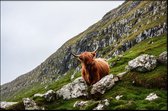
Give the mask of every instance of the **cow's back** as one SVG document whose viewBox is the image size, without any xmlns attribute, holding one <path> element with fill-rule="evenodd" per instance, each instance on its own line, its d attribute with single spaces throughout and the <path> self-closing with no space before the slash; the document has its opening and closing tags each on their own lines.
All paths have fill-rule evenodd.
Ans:
<svg viewBox="0 0 168 111">
<path fill-rule="evenodd" d="M 109 67 L 108 62 L 105 61 L 107 60 L 100 58 L 96 58 L 95 61 L 96 61 L 96 65 L 99 76 L 99 80 L 100 79 L 108 74 L 109 74 Z"/>
</svg>

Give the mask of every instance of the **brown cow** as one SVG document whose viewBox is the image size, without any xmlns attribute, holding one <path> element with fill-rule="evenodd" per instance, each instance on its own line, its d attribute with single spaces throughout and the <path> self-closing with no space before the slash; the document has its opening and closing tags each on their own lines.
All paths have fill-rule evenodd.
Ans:
<svg viewBox="0 0 168 111">
<path fill-rule="evenodd" d="M 81 62 L 82 66 L 82 71 L 81 69 L 83 79 L 85 80 L 88 85 L 92 85 L 98 81 L 103 77 L 109 74 L 109 66 L 107 62 L 106 63 L 105 59 L 99 58 L 95 58 L 96 54 L 96 50 L 92 52 L 84 52 L 79 55 L 76 55 L 72 53 L 70 53 L 74 56 Z"/>
</svg>

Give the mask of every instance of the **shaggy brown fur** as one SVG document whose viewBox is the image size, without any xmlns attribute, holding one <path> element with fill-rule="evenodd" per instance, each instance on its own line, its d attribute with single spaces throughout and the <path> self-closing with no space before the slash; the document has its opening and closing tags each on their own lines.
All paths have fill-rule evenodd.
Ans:
<svg viewBox="0 0 168 111">
<path fill-rule="evenodd" d="M 81 64 L 82 64 L 82 68 L 81 73 L 82 71 L 82 76 L 88 85 L 91 85 L 95 83 L 105 76 L 109 74 L 109 66 L 108 64 L 104 59 L 100 58 L 95 58 L 96 52 L 83 52 L 83 53 L 77 56 L 78 60 L 80 60 Z"/>
</svg>

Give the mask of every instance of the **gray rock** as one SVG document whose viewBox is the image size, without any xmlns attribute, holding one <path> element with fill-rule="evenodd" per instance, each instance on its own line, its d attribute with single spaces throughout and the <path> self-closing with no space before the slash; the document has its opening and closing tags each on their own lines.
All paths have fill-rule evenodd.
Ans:
<svg viewBox="0 0 168 111">
<path fill-rule="evenodd" d="M 113 54 L 113 56 L 115 56 L 119 55 L 119 50 L 115 50 Z"/>
<path fill-rule="evenodd" d="M 99 102 L 99 104 L 92 110 L 103 110 L 110 104 L 108 99 L 106 99 Z"/>
<path fill-rule="evenodd" d="M 49 101 L 52 101 L 56 100 L 56 93 L 52 90 L 47 91 L 44 95 L 44 97 L 47 101 L 51 102 Z"/>
<path fill-rule="evenodd" d="M 34 94 L 34 97 L 43 97 L 44 95 L 45 94 L 36 93 L 38 94 Z"/>
<path fill-rule="evenodd" d="M 66 85 L 65 85 L 60 89 L 56 92 L 56 95 L 59 97 L 63 97 L 63 99 L 68 99 L 75 98 L 83 96 L 88 96 L 88 87 L 86 83 L 83 79 L 84 78 L 80 77 L 76 79 L 72 82 Z M 119 81 L 119 77 L 118 76 L 114 76 L 111 74 L 108 75 L 104 77 L 99 81 L 97 83 L 93 84 L 91 88 L 90 93 L 93 94 L 99 93 L 104 94 L 106 90 L 110 89 L 115 83 L 115 82 Z"/>
<path fill-rule="evenodd" d="M 97 104 L 99 105 L 92 110 L 104 110 L 105 105 L 101 104 Z"/>
<path fill-rule="evenodd" d="M 153 70 L 156 66 L 157 62 L 155 57 L 152 55 L 145 54 L 141 55 L 134 59 L 128 62 L 128 65 L 127 70 L 135 70 L 140 72 L 144 72 Z"/>
<path fill-rule="evenodd" d="M 162 52 L 159 56 L 157 60 L 158 60 L 158 62 L 165 64 L 167 64 L 167 51 L 163 51 L 165 52 Z"/>
<path fill-rule="evenodd" d="M 44 94 L 38 94 L 40 93 L 34 94 L 34 98 L 37 97 L 43 98 L 47 101 L 50 102 L 56 100 L 57 96 L 55 91 L 51 90 L 48 91 Z"/>
<path fill-rule="evenodd" d="M 3 108 L 4 109 L 9 107 L 13 105 L 19 103 L 17 102 L 10 102 L 2 101 L 4 102 L 0 102 L 0 108 Z"/>
<path fill-rule="evenodd" d="M 119 76 L 117 77 L 121 78 L 126 74 L 127 74 L 128 71 L 124 71 L 126 72 L 122 72 L 116 75 Z"/>
<path fill-rule="evenodd" d="M 118 81 L 115 77 L 114 79 L 114 76 L 111 74 L 108 75 L 104 77 L 99 81 L 97 83 L 93 84 L 91 91 L 91 94 L 94 94 L 99 93 L 104 94 L 106 90 L 110 89 L 113 85 L 114 87 L 115 82 Z"/>
<path fill-rule="evenodd" d="M 79 108 L 87 105 L 88 101 L 76 101 L 74 105 L 72 106 L 75 107 L 79 107 Z"/>
<path fill-rule="evenodd" d="M 118 95 L 114 98 L 117 100 L 118 100 L 122 97 L 124 96 L 122 95 Z"/>
<path fill-rule="evenodd" d="M 137 43 L 142 42 L 140 41 L 144 40 L 144 35 L 143 37 L 141 32 L 137 37 L 136 40 Z"/>
<path fill-rule="evenodd" d="M 144 99 L 150 101 L 157 99 L 158 97 L 155 93 L 151 93 Z"/>
<path fill-rule="evenodd" d="M 57 93 L 59 97 L 63 97 L 63 99 L 67 99 L 76 98 L 82 96 L 87 96 L 88 94 L 87 90 L 88 88 L 87 84 L 86 83 L 83 79 L 84 78 L 80 77 L 76 79 L 73 81 L 74 82 L 68 84 L 64 86 L 55 93 Z"/>
<path fill-rule="evenodd" d="M 22 99 L 25 107 L 25 110 L 39 110 L 43 109 L 43 110 L 45 109 L 38 106 L 37 105 L 34 100 L 33 100 L 29 98 L 24 98 Z"/>
</svg>

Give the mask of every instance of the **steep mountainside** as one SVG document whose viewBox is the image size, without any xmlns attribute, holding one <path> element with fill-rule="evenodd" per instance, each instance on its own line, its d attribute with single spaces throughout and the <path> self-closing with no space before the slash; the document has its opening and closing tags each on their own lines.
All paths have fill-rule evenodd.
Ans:
<svg viewBox="0 0 168 111">
<path fill-rule="evenodd" d="M 98 50 L 97 57 L 103 57 L 109 60 L 113 61 L 112 59 L 132 48 L 146 39 L 148 39 L 166 34 L 167 32 L 167 25 L 166 21 L 167 17 L 167 8 L 166 1 L 127 1 L 117 8 L 112 10 L 105 14 L 101 20 L 94 24 L 84 31 L 78 35 L 69 40 L 64 44 L 53 54 L 42 63 L 33 70 L 23 75 L 8 83 L 1 86 L 1 100 L 19 100 L 26 95 L 27 96 L 31 96 L 38 92 L 45 92 L 47 89 L 55 87 L 55 90 L 59 88 L 68 82 L 70 82 L 68 78 L 74 79 L 78 76 L 80 76 L 79 70 L 80 68 L 79 62 L 70 54 L 70 50 L 71 51 L 78 54 L 85 51 L 93 51 L 98 45 Z M 119 70 L 114 68 L 110 71 L 115 74 L 123 71 L 123 65 L 121 65 Z M 61 84 L 57 88 L 57 84 Z M 163 51 L 167 49 L 165 47 Z M 22 93 L 24 95 L 19 95 Z"/>
</svg>

